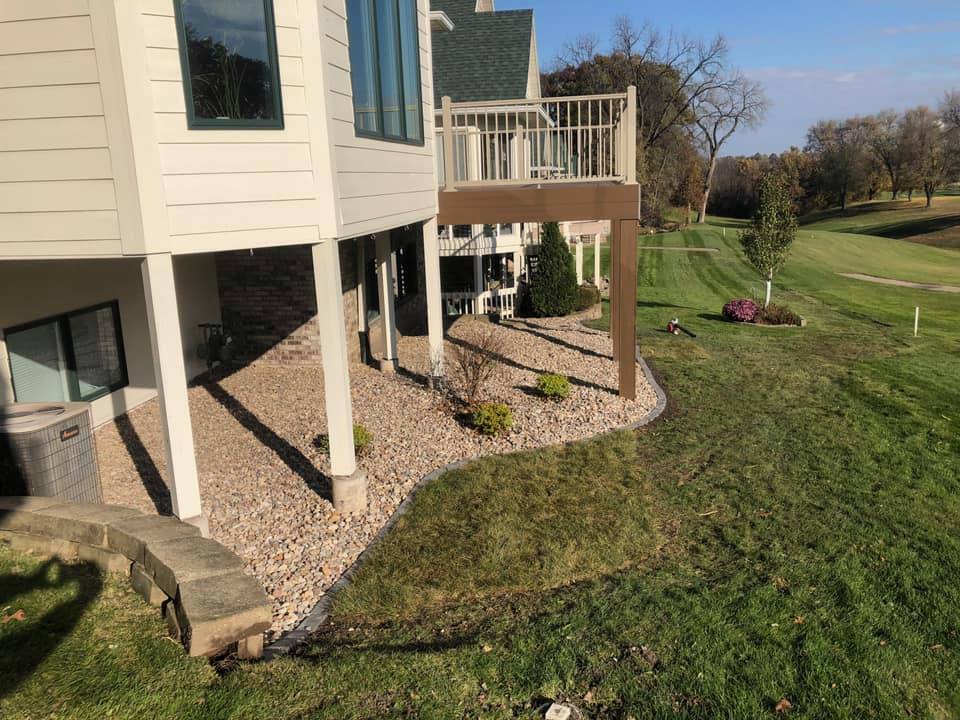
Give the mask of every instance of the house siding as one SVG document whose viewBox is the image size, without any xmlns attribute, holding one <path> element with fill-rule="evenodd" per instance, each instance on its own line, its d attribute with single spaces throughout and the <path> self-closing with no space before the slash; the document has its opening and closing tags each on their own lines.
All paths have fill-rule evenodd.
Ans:
<svg viewBox="0 0 960 720">
<path fill-rule="evenodd" d="M 423 147 L 359 137 L 355 133 L 345 1 L 341 0 L 322 0 L 320 17 L 327 96 L 327 115 L 339 203 L 338 230 L 339 237 L 356 237 L 427 219 L 436 214 L 437 203 L 433 148 L 434 141 L 432 76 L 430 55 L 431 45 L 427 0 L 418 0 L 420 58 L 425 141 Z"/>
<path fill-rule="evenodd" d="M 23 258 L 62 255 L 79 257 L 120 254 L 120 235 L 115 188 L 88 0 L 6 0 L 0 7 L 0 255 Z"/>
</svg>

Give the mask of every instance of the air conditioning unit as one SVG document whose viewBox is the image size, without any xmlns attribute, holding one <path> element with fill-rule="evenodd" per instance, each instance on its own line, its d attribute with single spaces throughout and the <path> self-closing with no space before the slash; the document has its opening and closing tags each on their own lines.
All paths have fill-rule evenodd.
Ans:
<svg viewBox="0 0 960 720">
<path fill-rule="evenodd" d="M 20 495 L 58 497 L 75 502 L 102 503 L 101 484 L 89 405 L 85 403 L 20 403 L 0 407 L 0 495 Z"/>
</svg>

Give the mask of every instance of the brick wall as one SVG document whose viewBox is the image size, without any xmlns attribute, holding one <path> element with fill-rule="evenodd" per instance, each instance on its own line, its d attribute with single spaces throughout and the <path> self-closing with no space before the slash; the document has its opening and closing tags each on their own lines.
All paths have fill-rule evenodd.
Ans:
<svg viewBox="0 0 960 720">
<path fill-rule="evenodd" d="M 217 270 L 221 308 L 225 326 L 238 337 L 238 360 L 288 366 L 316 366 L 321 364 L 319 335 L 315 320 L 317 311 L 310 245 L 289 247 L 256 249 L 252 254 L 248 251 L 217 253 Z M 357 314 L 355 242 L 340 242 L 341 271 L 344 290 L 344 311 L 348 351 L 352 361 L 360 361 Z"/>
</svg>

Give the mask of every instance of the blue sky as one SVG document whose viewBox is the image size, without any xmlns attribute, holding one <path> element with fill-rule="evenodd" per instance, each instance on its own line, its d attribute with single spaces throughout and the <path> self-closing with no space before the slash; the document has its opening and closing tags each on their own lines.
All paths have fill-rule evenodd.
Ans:
<svg viewBox="0 0 960 720">
<path fill-rule="evenodd" d="M 585 32 L 595 35 L 606 45 L 614 17 L 625 13 L 639 23 L 648 20 L 658 29 L 702 37 L 723 33 L 731 46 L 731 62 L 764 85 L 774 105 L 762 128 L 733 137 L 726 153 L 776 152 L 804 143 L 806 128 L 819 119 L 875 112 L 887 108 L 901 109 L 920 104 L 935 105 L 945 90 L 960 87 L 960 0 L 850 0 L 791 2 L 781 0 L 642 2 L 631 0 L 497 0 L 496 9 L 535 8 L 541 68 L 549 68 L 562 44 Z"/>
</svg>

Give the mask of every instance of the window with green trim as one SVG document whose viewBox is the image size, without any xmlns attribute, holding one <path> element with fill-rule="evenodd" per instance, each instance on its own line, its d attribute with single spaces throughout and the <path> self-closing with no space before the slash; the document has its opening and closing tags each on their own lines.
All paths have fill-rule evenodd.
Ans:
<svg viewBox="0 0 960 720">
<path fill-rule="evenodd" d="M 283 119 L 280 83 L 272 0 L 175 0 L 175 8 L 188 119 L 190 128 L 283 128 Z"/>
<path fill-rule="evenodd" d="M 423 144 L 423 124 L 418 15 L 417 0 L 347 0 L 348 32 L 356 134 L 415 144 Z"/>
</svg>

